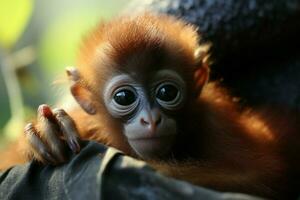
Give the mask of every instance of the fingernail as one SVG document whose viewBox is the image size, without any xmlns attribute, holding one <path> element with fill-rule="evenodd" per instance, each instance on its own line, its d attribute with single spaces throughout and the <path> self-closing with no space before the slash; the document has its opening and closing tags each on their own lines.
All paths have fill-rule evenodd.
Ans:
<svg viewBox="0 0 300 200">
<path fill-rule="evenodd" d="M 33 124 L 32 123 L 28 123 L 24 128 L 24 132 L 27 133 L 30 131 L 33 131 Z"/>
<path fill-rule="evenodd" d="M 66 115 L 67 115 L 65 111 L 64 110 L 59 108 L 55 108 L 54 110 L 53 108 L 53 115 L 55 115 L 57 117 L 62 117 Z"/>
<path fill-rule="evenodd" d="M 38 108 L 38 112 L 40 115 L 45 117 L 46 118 L 52 118 L 50 119 L 54 118 L 53 114 L 50 107 L 48 105 L 44 104 L 40 105 Z"/>
</svg>

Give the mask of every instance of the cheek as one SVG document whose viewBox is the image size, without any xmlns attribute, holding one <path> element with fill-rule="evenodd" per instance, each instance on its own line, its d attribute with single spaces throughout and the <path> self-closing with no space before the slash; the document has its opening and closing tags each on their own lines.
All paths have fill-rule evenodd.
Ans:
<svg viewBox="0 0 300 200">
<path fill-rule="evenodd" d="M 162 127 L 161 127 L 160 131 L 161 131 L 163 135 L 163 133 L 167 134 L 166 133 L 171 135 L 175 134 L 173 135 L 177 134 L 177 124 L 175 120 L 171 118 L 167 118 L 166 121 L 165 125 Z"/>
</svg>

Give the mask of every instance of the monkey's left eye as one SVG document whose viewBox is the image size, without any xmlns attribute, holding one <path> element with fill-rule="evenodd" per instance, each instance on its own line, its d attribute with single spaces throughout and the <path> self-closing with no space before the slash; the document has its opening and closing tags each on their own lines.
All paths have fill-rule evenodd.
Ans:
<svg viewBox="0 0 300 200">
<path fill-rule="evenodd" d="M 135 93 L 131 90 L 127 89 L 123 89 L 119 90 L 119 91 L 115 93 L 113 98 L 116 103 L 123 106 L 127 106 L 130 105 L 135 102 L 137 98 Z"/>
<path fill-rule="evenodd" d="M 139 104 L 139 97 L 138 97 L 136 89 L 132 86 L 128 85 L 123 85 L 121 86 L 120 86 L 109 94 L 110 97 L 106 103 L 106 105 L 111 114 L 116 117 L 122 117 L 127 116 L 133 113 Z"/>
</svg>

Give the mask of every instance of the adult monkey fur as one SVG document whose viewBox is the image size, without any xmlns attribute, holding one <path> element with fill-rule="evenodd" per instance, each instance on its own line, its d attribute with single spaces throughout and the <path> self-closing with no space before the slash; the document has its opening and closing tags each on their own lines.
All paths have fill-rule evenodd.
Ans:
<svg viewBox="0 0 300 200">
<path fill-rule="evenodd" d="M 222 88 L 213 83 L 207 83 L 209 70 L 206 58 L 206 47 L 199 45 L 199 36 L 193 26 L 167 15 L 146 13 L 134 16 L 121 17 L 99 26 L 84 40 L 79 59 L 78 68 L 68 68 L 67 73 L 71 82 L 71 92 L 82 109 L 75 108 L 67 114 L 63 109 L 52 110 L 46 104 L 38 108 L 38 121 L 34 124 L 30 123 L 25 128 L 26 150 L 29 157 L 47 163 L 56 165 L 67 161 L 66 154 L 66 145 L 74 152 L 80 151 L 78 133 L 81 138 L 94 140 L 119 149 L 129 155 L 145 160 L 163 173 L 199 185 L 217 189 L 222 191 L 243 192 L 276 199 L 287 198 L 296 198 L 296 183 L 299 172 L 294 169 L 289 161 L 297 159 L 286 146 L 288 137 L 295 139 L 299 128 L 295 119 L 280 118 L 274 115 L 267 118 L 248 111 L 242 112 Z"/>
</svg>

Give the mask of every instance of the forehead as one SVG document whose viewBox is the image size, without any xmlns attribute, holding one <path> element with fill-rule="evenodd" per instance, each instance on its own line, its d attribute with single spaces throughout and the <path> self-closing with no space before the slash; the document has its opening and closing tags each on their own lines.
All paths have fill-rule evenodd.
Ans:
<svg viewBox="0 0 300 200">
<path fill-rule="evenodd" d="M 136 79 L 145 81 L 152 77 L 155 72 L 161 69 L 171 69 L 188 78 L 190 77 L 184 75 L 185 73 L 189 74 L 193 65 L 194 56 L 194 49 L 196 48 L 198 38 L 196 32 L 193 27 L 187 25 L 183 22 L 167 16 L 161 16 L 143 15 L 132 18 L 122 18 L 103 25 L 94 34 L 90 36 L 88 41 L 82 51 L 81 61 L 80 65 L 83 73 L 89 73 L 84 70 L 84 66 L 93 66 L 94 70 L 90 70 L 90 78 L 103 82 L 117 72 L 129 74 Z M 93 85 L 93 80 L 88 81 Z"/>
<path fill-rule="evenodd" d="M 188 64 L 180 53 L 180 51 L 176 51 L 171 49 L 162 41 L 154 40 L 156 41 L 140 41 L 139 44 L 136 40 L 134 44 L 121 46 L 116 47 L 112 45 L 106 55 L 109 56 L 114 63 L 114 71 L 118 73 L 124 73 L 130 75 L 134 79 L 141 82 L 144 82 L 152 79 L 155 74 L 159 71 L 165 69 L 169 69 L 177 72 L 181 74 L 183 73 L 184 68 L 182 67 L 184 63 Z"/>
<path fill-rule="evenodd" d="M 115 62 L 115 68 L 120 71 L 145 75 L 152 74 L 150 73 L 163 68 L 170 67 L 175 70 L 178 70 L 180 65 L 187 62 L 185 61 L 187 57 L 191 57 L 193 54 L 193 50 L 192 53 L 188 49 L 188 41 L 183 42 L 178 38 L 184 33 L 177 32 L 171 29 L 177 24 L 169 18 L 167 23 L 163 23 L 154 16 L 143 16 L 127 20 L 121 21 L 118 25 L 108 30 L 104 36 L 106 39 L 108 46 L 105 53 Z M 186 27 L 182 25 L 180 30 L 182 30 Z M 167 28 L 165 26 L 170 25 L 174 25 Z"/>
</svg>

